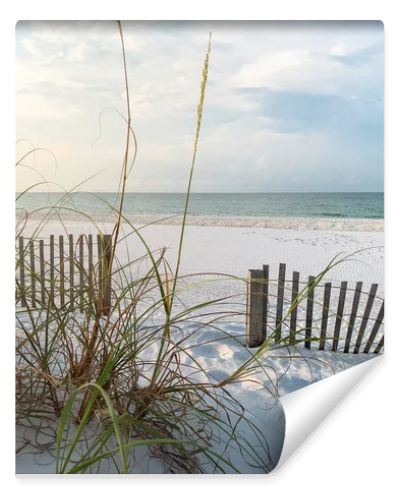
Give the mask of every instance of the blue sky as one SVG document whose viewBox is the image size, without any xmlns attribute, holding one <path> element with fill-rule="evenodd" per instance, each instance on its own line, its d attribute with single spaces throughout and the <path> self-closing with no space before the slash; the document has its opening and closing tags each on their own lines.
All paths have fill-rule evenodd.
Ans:
<svg viewBox="0 0 400 500">
<path fill-rule="evenodd" d="M 213 38 L 202 131 L 193 188 L 197 192 L 383 191 L 383 130 L 384 42 L 383 25 L 379 22 L 143 23 L 125 22 L 124 28 L 133 122 L 139 145 L 137 161 L 128 183 L 129 191 L 158 192 L 185 191 L 191 154 L 202 64 L 210 30 Z M 33 146 L 48 148 L 52 153 L 40 151 L 27 159 L 17 172 L 17 189 L 21 190 L 43 178 L 69 189 L 86 180 L 83 189 L 94 191 L 112 191 L 117 189 L 124 144 L 124 124 L 116 110 L 125 113 L 122 60 L 117 26 L 112 22 L 19 22 L 16 29 L 17 105 L 17 158 Z M 97 141 L 101 119 L 101 136 Z"/>
</svg>

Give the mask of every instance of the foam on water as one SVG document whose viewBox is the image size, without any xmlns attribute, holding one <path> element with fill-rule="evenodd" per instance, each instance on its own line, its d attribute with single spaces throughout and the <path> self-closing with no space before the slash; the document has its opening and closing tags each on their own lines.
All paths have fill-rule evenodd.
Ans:
<svg viewBox="0 0 400 500">
<path fill-rule="evenodd" d="M 291 217 L 260 217 L 220 216 L 188 215 L 186 223 L 191 226 L 228 227 L 268 228 L 298 230 L 321 230 L 344 231 L 368 231 L 378 232 L 384 230 L 384 219 L 331 218 Z M 170 225 L 174 226 L 181 225 L 182 221 L 182 216 L 156 214 L 152 215 L 134 214 L 125 217 L 131 224 L 138 225 L 146 225 L 151 224 L 160 225 Z M 88 221 L 86 216 L 64 210 L 60 210 L 53 214 L 52 219 L 57 219 L 61 218 L 64 222 L 69 221 Z M 100 222 L 115 222 L 115 216 L 111 215 L 103 216 L 95 215 L 91 217 L 93 221 Z M 48 212 L 44 210 L 30 215 L 30 220 L 35 221 L 42 220 Z M 24 216 L 21 212 L 17 212 L 17 217 Z M 49 221 L 49 216 L 45 218 Z"/>
</svg>

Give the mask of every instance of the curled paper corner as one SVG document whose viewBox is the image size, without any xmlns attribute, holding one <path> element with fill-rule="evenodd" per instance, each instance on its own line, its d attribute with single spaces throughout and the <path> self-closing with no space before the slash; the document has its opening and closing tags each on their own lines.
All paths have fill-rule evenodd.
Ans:
<svg viewBox="0 0 400 500">
<path fill-rule="evenodd" d="M 286 422 L 284 443 L 278 464 L 270 474 L 277 474 L 298 451 L 303 444 L 314 431 L 348 395 L 371 370 L 375 369 L 378 364 L 382 362 L 383 356 L 377 357 L 345 370 L 337 374 L 281 397 L 280 401 L 283 408 Z"/>
</svg>

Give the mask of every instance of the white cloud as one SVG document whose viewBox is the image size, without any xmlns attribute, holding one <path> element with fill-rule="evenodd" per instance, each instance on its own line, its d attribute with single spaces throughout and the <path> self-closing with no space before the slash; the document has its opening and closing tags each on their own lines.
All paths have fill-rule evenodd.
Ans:
<svg viewBox="0 0 400 500">
<path fill-rule="evenodd" d="M 342 60 L 384 38 L 380 29 L 350 25 L 255 24 L 203 23 L 195 24 L 123 23 L 134 127 L 139 141 L 138 163 L 129 185 L 131 189 L 156 191 L 184 189 L 194 130 L 202 66 L 209 30 L 214 32 L 196 179 L 197 189 L 220 191 L 239 190 L 258 190 L 273 185 L 277 190 L 285 181 L 285 176 L 304 178 L 318 166 L 327 172 L 338 162 L 346 162 L 345 147 L 360 161 L 367 161 L 367 155 L 359 143 L 343 144 L 343 137 L 331 130 L 328 137 L 312 119 L 308 130 L 295 123 L 283 133 L 276 116 L 266 113 L 265 100 L 274 96 L 241 91 L 244 89 L 267 88 L 273 91 L 336 95 L 340 99 L 354 97 L 354 103 L 368 116 L 368 102 L 377 102 L 377 91 L 382 87 L 383 69 L 382 60 L 366 59 L 356 67 Z M 102 109 L 113 107 L 124 113 L 126 108 L 121 50 L 118 30 L 114 22 L 33 23 L 17 25 L 17 116 L 18 134 L 50 148 L 57 156 L 60 166 L 57 179 L 67 187 L 78 182 L 83 172 L 90 174 L 105 170 L 91 185 L 94 190 L 108 190 L 123 150 L 124 126 L 117 114 L 105 113 L 102 120 L 103 136 L 92 150 L 91 144 L 98 134 L 98 116 Z M 383 146 L 379 144 L 376 151 L 370 139 L 367 148 L 375 163 Z M 382 165 L 378 161 L 375 178 L 380 180 Z M 352 166 L 346 163 L 342 168 L 352 170 Z"/>
</svg>

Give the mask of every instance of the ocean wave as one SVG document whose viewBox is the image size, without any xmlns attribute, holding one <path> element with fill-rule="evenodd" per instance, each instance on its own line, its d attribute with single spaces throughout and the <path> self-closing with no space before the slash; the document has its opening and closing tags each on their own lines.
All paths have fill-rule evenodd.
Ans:
<svg viewBox="0 0 400 500">
<path fill-rule="evenodd" d="M 262 217 L 240 216 L 222 216 L 188 215 L 187 220 L 187 225 L 198 226 L 269 228 L 296 230 L 323 230 L 346 231 L 368 231 L 379 232 L 384 230 L 384 219 L 366 218 L 324 217 L 320 218 L 314 217 Z M 180 225 L 182 222 L 182 215 L 168 215 L 162 214 L 156 215 L 131 214 L 124 216 L 126 222 L 128 222 L 136 226 L 152 224 L 159 225 Z M 115 216 L 92 216 L 82 215 L 77 213 L 65 212 L 60 211 L 52 217 L 54 220 L 74 221 L 115 222 Z M 31 221 L 44 219 L 49 220 L 48 213 L 35 212 L 36 213 L 27 216 Z M 21 212 L 17 212 L 17 219 L 22 215 Z"/>
</svg>

